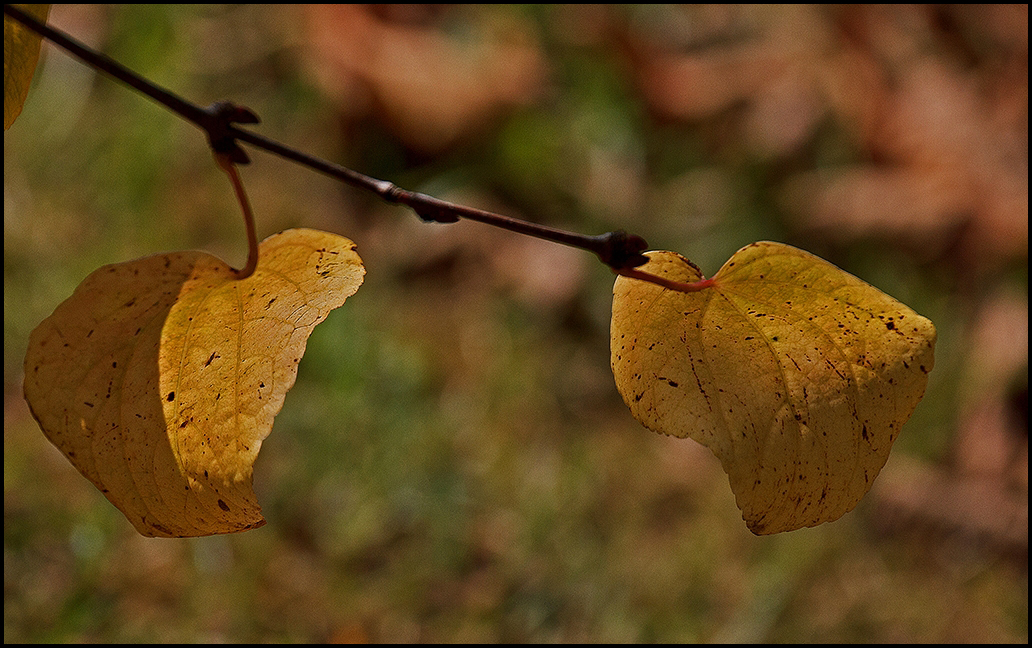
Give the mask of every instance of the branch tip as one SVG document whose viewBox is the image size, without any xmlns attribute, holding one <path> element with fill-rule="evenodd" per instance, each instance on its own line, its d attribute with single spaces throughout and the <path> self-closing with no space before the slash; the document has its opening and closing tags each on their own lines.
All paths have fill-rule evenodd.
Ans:
<svg viewBox="0 0 1032 648">
<path fill-rule="evenodd" d="M 648 247 L 647 242 L 640 236 L 628 233 L 622 229 L 598 236 L 600 244 L 596 252 L 602 261 L 615 271 L 627 268 L 632 268 L 645 264 L 649 259 L 641 253 Z"/>
</svg>

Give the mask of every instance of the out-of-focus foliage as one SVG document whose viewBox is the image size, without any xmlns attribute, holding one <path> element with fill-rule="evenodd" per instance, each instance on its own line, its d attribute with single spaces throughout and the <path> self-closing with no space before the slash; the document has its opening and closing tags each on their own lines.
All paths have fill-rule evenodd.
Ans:
<svg viewBox="0 0 1032 648">
<path fill-rule="evenodd" d="M 313 333 L 298 378 L 258 463 L 255 487 L 269 525 L 240 536 L 177 541 L 145 539 L 46 442 L 21 399 L 21 366 L 29 332 L 96 267 L 170 249 L 203 248 L 239 267 L 247 251 L 231 190 L 194 128 L 45 46 L 35 86 L 5 144 L 5 639 L 9 641 L 978 641 L 1027 641 L 1027 206 L 1027 7 L 757 7 L 461 6 L 342 8 L 141 5 L 54 7 L 49 21 L 201 104 L 230 98 L 262 116 L 261 132 L 413 190 L 589 233 L 624 228 L 694 260 L 707 276 L 744 243 L 773 238 L 815 252 L 903 301 L 936 323 L 939 335 L 929 387 L 871 493 L 852 514 L 818 528 L 756 539 L 742 525 L 718 463 L 702 446 L 649 433 L 630 417 L 611 381 L 608 343 L 612 274 L 588 255 L 471 223 L 434 225 L 286 162 L 256 152 L 243 172 L 263 236 L 297 225 L 345 233 L 359 245 L 368 273 L 365 287 Z"/>
</svg>

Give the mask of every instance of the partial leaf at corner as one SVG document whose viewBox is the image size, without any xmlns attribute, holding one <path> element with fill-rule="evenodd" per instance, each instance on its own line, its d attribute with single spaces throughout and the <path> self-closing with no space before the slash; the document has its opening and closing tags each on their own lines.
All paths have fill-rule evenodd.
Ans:
<svg viewBox="0 0 1032 648">
<path fill-rule="evenodd" d="M 38 60 L 41 44 L 41 37 L 5 15 L 4 20 L 4 131 L 8 130 L 20 113 L 27 96 Z M 47 4 L 15 5 L 42 22 L 46 22 L 51 5 Z"/>
</svg>

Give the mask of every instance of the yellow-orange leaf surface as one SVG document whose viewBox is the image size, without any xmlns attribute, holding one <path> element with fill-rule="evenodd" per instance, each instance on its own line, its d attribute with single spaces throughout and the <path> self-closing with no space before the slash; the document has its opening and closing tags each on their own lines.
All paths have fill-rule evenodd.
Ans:
<svg viewBox="0 0 1032 648">
<path fill-rule="evenodd" d="M 38 60 L 41 46 L 41 37 L 5 15 L 4 24 L 4 130 L 8 130 L 20 113 L 27 96 Z M 16 6 L 41 22 L 46 22 L 51 4 L 16 5 Z"/>
<path fill-rule="evenodd" d="M 297 228 L 272 236 L 261 243 L 258 267 L 252 276 L 238 281 L 227 264 L 204 252 L 176 252 L 103 267 L 91 274 L 31 335 L 26 359 L 25 395 L 46 436 L 145 536 L 182 537 L 241 531 L 265 524 L 252 488 L 252 465 L 294 380 L 309 336 L 315 326 L 359 289 L 365 270 L 351 240 L 329 233 Z"/>
<path fill-rule="evenodd" d="M 712 286 L 687 294 L 621 275 L 615 282 L 610 357 L 617 386 L 634 417 L 648 428 L 671 436 L 692 438 L 710 448 L 722 463 L 748 528 L 758 534 L 776 533 L 833 521 L 854 508 L 868 490 L 887 459 L 891 446 L 923 395 L 933 359 L 936 336 L 932 323 L 891 297 L 820 258 L 786 245 L 762 241 L 742 248 L 714 276 Z M 649 262 L 639 269 L 680 283 L 702 280 L 699 270 L 675 252 L 648 252 Z"/>
</svg>

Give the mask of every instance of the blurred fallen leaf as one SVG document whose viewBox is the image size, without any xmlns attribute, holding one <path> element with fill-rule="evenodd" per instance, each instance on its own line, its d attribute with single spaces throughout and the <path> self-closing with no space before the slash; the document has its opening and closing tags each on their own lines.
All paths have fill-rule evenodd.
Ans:
<svg viewBox="0 0 1032 648">
<path fill-rule="evenodd" d="M 707 9 L 683 8 L 694 20 L 680 41 L 639 33 L 634 41 L 639 84 L 652 109 L 665 117 L 694 121 L 714 119 L 722 114 L 738 115 L 731 140 L 764 157 L 793 154 L 812 138 L 829 114 L 864 152 L 868 162 L 846 167 L 829 166 L 790 176 L 782 188 L 783 204 L 801 227 L 820 230 L 827 238 L 884 237 L 919 245 L 929 257 L 945 252 L 960 235 L 964 262 L 993 266 L 1028 256 L 1028 140 L 1027 7 L 986 6 L 982 13 L 959 7 L 866 5 L 826 9 L 811 7 L 748 7 L 727 11 L 722 20 L 706 20 Z"/>
<path fill-rule="evenodd" d="M 373 111 L 409 146 L 426 153 L 440 151 L 487 124 L 503 109 L 530 101 L 540 92 L 545 70 L 544 58 L 531 28 L 514 17 L 483 9 L 466 9 L 472 12 L 467 28 L 473 30 L 458 37 L 438 28 L 389 20 L 372 7 L 356 5 L 307 5 L 310 69 L 326 93 L 338 101 L 343 112 L 350 115 Z"/>
</svg>

